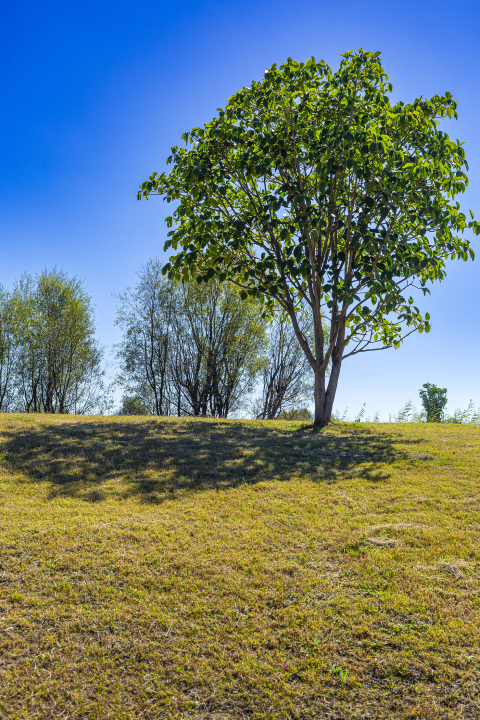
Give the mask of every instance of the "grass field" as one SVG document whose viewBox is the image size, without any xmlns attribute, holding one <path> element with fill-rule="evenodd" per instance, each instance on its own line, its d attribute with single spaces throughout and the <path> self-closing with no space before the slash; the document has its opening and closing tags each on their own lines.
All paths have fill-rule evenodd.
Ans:
<svg viewBox="0 0 480 720">
<path fill-rule="evenodd" d="M 0 569 L 0 717 L 34 720 L 209 718 L 213 720 L 342 718 L 480 718 L 480 430 L 474 426 L 419 424 L 338 424 L 317 435 L 293 422 L 189 420 L 145 418 L 4 415 L 0 417 L 1 564 Z"/>
</svg>

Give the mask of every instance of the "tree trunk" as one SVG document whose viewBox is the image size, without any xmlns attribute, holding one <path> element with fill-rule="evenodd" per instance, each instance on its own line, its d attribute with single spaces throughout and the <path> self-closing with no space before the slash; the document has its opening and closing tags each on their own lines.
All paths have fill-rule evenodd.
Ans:
<svg viewBox="0 0 480 720">
<path fill-rule="evenodd" d="M 314 427 L 319 428 L 326 427 L 330 422 L 341 366 L 341 361 L 342 352 L 334 352 L 332 355 L 332 364 L 331 371 L 327 388 L 325 386 L 325 372 L 315 372 L 314 399 L 315 401 Z"/>
</svg>

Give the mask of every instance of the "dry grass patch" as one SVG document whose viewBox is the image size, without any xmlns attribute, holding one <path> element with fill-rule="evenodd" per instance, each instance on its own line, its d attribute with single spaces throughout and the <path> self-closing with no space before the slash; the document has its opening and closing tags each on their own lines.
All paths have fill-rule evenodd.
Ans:
<svg viewBox="0 0 480 720">
<path fill-rule="evenodd" d="M 292 718 L 480 718 L 480 634 L 479 549 L 480 543 L 479 430 L 468 426 L 339 424 L 315 435 L 298 423 L 131 418 L 53 417 L 0 415 L 1 566 L 0 571 L 0 716 L 11 719 L 206 718 L 213 720 Z"/>
</svg>

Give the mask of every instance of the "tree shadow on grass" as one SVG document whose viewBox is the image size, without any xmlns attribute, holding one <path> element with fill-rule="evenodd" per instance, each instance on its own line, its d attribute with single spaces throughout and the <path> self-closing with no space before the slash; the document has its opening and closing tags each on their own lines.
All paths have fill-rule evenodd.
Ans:
<svg viewBox="0 0 480 720">
<path fill-rule="evenodd" d="M 158 502 L 189 492 L 213 488 L 219 489 L 267 481 L 287 481 L 293 478 L 303 478 L 315 482 L 331 483 L 351 477 L 360 477 L 377 482 L 388 479 L 388 465 L 405 457 L 427 458 L 397 449 L 394 435 L 365 426 L 343 424 L 318 433 L 308 431 L 298 432 L 298 423 L 287 423 L 252 421 L 193 420 L 154 418 L 103 418 L 97 421 L 84 419 L 60 421 L 56 418 L 54 422 L 41 421 L 22 427 L 17 425 L 4 428 L 1 452 L 11 469 L 32 481 L 50 482 L 50 496 L 66 495 L 92 501 L 101 501 L 113 492 L 124 496 L 137 495 L 147 502 Z M 419 444 L 422 440 L 401 438 L 402 445 Z"/>
</svg>

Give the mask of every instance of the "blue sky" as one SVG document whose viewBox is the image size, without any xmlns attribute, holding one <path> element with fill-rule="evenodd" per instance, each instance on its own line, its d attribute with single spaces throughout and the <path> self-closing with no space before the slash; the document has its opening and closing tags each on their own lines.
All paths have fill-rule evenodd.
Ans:
<svg viewBox="0 0 480 720">
<path fill-rule="evenodd" d="M 461 200 L 464 209 L 472 208 L 480 220 L 479 5 L 473 2 L 19 2 L 4 6 L 0 32 L 0 283 L 8 287 L 24 272 L 37 273 L 46 267 L 58 267 L 83 279 L 96 307 L 98 336 L 110 348 L 119 338 L 115 326 L 115 294 L 135 281 L 135 270 L 151 256 L 162 257 L 167 206 L 159 199 L 136 202 L 136 188 L 152 171 L 162 171 L 171 146 L 179 142 L 181 133 L 211 119 L 230 95 L 253 79 L 262 78 L 265 68 L 290 56 L 298 60 L 323 58 L 336 69 L 340 53 L 360 48 L 381 52 L 397 98 L 408 102 L 418 96 L 450 91 L 458 102 L 460 119 L 445 126 L 450 135 L 463 141 L 470 165 L 470 187 Z M 472 241 L 479 257 L 476 262 L 451 264 L 447 280 L 433 287 L 431 298 L 423 302 L 434 322 L 431 334 L 411 337 L 399 350 L 370 353 L 345 361 L 335 407 L 342 409 L 348 406 L 353 414 L 366 402 L 368 414 L 378 410 L 385 419 L 410 398 L 418 404 L 418 389 L 427 381 L 449 389 L 449 407 L 465 406 L 471 397 L 480 404 L 479 241 Z"/>
</svg>

